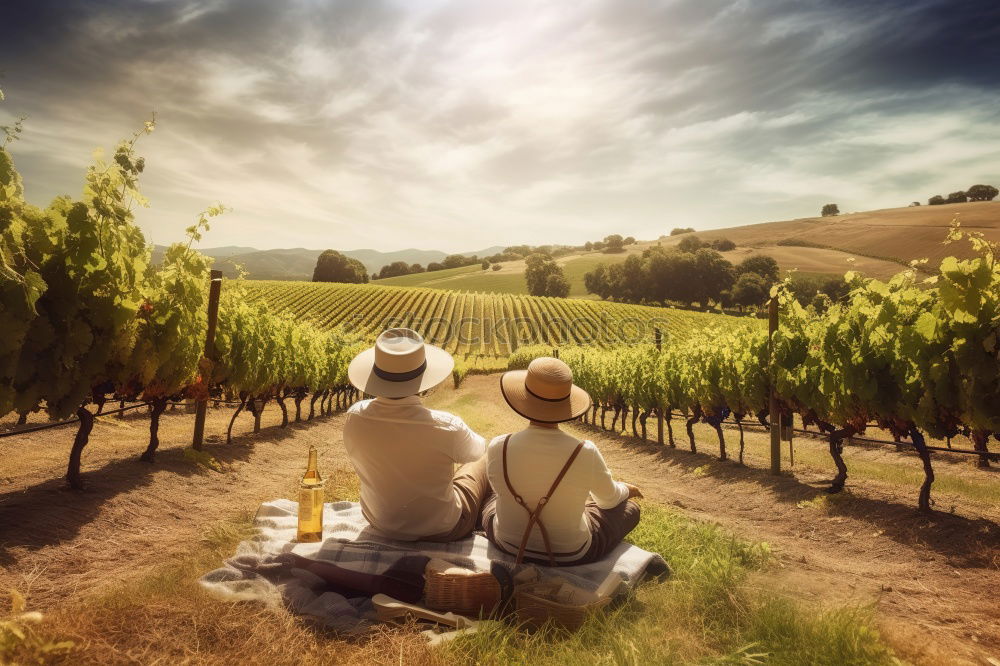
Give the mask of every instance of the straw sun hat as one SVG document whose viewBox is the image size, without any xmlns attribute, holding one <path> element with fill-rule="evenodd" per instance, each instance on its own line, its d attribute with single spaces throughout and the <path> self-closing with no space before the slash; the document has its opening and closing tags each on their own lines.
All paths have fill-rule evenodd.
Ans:
<svg viewBox="0 0 1000 666">
<path fill-rule="evenodd" d="M 585 413 L 591 405 L 591 399 L 587 392 L 573 384 L 572 372 L 569 366 L 559 359 L 547 357 L 533 359 L 526 370 L 510 371 L 504 374 L 501 379 L 501 391 L 507 403 L 515 412 L 528 419 L 543 423 L 557 423 L 572 420 Z"/>
<path fill-rule="evenodd" d="M 394 328 L 385 331 L 378 336 L 374 346 L 360 353 L 353 359 L 348 368 L 348 377 L 352 385 L 367 394 L 380 397 L 399 398 L 418 394 L 439 384 L 451 374 L 454 367 L 454 361 L 450 354 L 438 347 L 426 344 L 420 334 L 410 329 Z"/>
</svg>

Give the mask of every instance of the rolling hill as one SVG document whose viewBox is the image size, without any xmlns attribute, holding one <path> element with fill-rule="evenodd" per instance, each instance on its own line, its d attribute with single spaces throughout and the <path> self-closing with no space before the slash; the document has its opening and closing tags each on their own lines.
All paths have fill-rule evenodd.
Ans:
<svg viewBox="0 0 1000 666">
<path fill-rule="evenodd" d="M 897 273 L 913 259 L 928 258 L 933 267 L 946 255 L 968 256 L 970 252 L 966 245 L 945 246 L 943 242 L 951 221 L 957 217 L 965 227 L 983 232 L 988 239 L 1000 242 L 1000 202 L 969 202 L 971 203 L 885 209 L 827 217 L 804 218 L 695 232 L 698 237 L 707 240 L 726 238 L 734 241 L 739 247 L 722 255 L 735 264 L 756 253 L 772 256 L 783 270 L 836 275 L 852 269 L 883 279 Z M 376 284 L 408 286 L 424 286 L 454 290 L 487 291 L 517 294 L 527 293 L 523 261 L 506 262 L 500 271 L 486 271 L 473 267 L 380 280 Z M 674 246 L 686 236 L 664 236 L 654 241 L 639 242 L 620 254 L 584 253 L 559 258 L 571 286 L 570 297 L 593 298 L 584 288 L 583 275 L 602 262 L 618 262 L 655 244 Z"/>
<path fill-rule="evenodd" d="M 875 258 L 898 264 L 906 264 L 913 259 L 928 258 L 933 266 L 947 255 L 968 256 L 970 252 L 966 246 L 945 246 L 943 242 L 952 219 L 959 219 L 963 227 L 983 232 L 986 238 L 1000 242 L 1000 201 L 884 209 L 825 217 L 804 218 L 698 232 L 698 236 L 706 239 L 729 238 L 739 246 L 760 249 L 789 264 L 799 261 L 796 257 L 802 255 L 813 267 L 800 269 L 818 272 L 834 272 L 843 255 Z M 833 250 L 841 256 L 802 252 L 810 248 L 796 245 Z M 681 236 L 660 238 L 666 246 L 679 243 Z"/>
</svg>

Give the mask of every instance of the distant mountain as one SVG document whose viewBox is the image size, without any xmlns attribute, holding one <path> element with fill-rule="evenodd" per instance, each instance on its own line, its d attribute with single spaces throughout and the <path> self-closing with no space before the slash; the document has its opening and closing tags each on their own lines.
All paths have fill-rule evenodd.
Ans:
<svg viewBox="0 0 1000 666">
<path fill-rule="evenodd" d="M 226 277 L 235 277 L 237 273 L 237 264 L 247 271 L 249 277 L 255 279 L 298 280 L 310 280 L 318 257 L 322 251 L 303 248 L 260 250 L 251 247 L 226 246 L 213 248 L 198 248 L 202 253 L 216 259 L 213 267 L 222 271 Z M 435 250 L 410 249 L 383 252 L 371 249 L 341 250 L 344 255 L 360 260 L 369 273 L 376 273 L 384 266 L 397 261 L 404 261 L 409 264 L 418 263 L 423 265 L 444 259 L 449 253 Z M 501 252 L 504 248 L 499 245 L 477 251 L 459 253 L 465 255 L 488 256 Z M 161 262 L 167 247 L 156 245 L 153 251 L 152 259 L 155 264 Z"/>
</svg>

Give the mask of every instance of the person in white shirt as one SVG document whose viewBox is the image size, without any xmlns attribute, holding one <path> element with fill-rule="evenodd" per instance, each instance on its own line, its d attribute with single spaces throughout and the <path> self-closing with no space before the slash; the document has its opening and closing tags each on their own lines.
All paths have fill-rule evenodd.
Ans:
<svg viewBox="0 0 1000 666">
<path fill-rule="evenodd" d="M 419 395 L 449 377 L 455 364 L 448 352 L 425 343 L 418 333 L 409 329 L 390 329 L 380 334 L 374 346 L 358 355 L 349 366 L 348 375 L 352 385 L 375 398 L 358 402 L 349 409 L 343 433 L 344 445 L 361 482 L 361 504 L 364 517 L 379 533 L 390 538 L 409 541 L 454 541 L 468 536 L 478 526 L 482 505 L 490 491 L 486 473 L 485 440 L 455 415 L 422 406 Z"/>
<path fill-rule="evenodd" d="M 510 408 L 530 421 L 528 427 L 519 432 L 494 438 L 487 450 L 488 476 L 495 494 L 484 505 L 482 523 L 488 539 L 498 548 L 522 561 L 559 566 L 581 564 L 600 560 L 613 550 L 639 522 L 640 510 L 632 498 L 643 497 L 636 486 L 614 480 L 600 452 L 590 440 L 581 441 L 559 429 L 559 423 L 574 419 L 585 413 L 591 404 L 589 394 L 572 383 L 572 371 L 563 361 L 546 357 L 533 360 L 527 370 L 506 372 L 501 379 L 501 391 Z"/>
</svg>

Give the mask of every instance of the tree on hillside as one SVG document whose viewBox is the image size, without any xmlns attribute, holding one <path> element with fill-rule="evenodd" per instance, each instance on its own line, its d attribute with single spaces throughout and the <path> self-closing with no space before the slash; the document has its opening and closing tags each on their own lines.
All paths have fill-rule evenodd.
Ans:
<svg viewBox="0 0 1000 666">
<path fill-rule="evenodd" d="M 546 281 L 546 287 L 544 295 L 548 296 L 565 298 L 569 295 L 570 289 L 570 285 L 561 268 L 556 266 L 557 270 L 550 273 Z"/>
<path fill-rule="evenodd" d="M 593 242 L 589 241 L 587 241 L 584 245 L 584 250 L 587 251 L 592 251 L 594 246 Z"/>
<path fill-rule="evenodd" d="M 492 270 L 494 271 L 498 271 L 502 269 L 502 267 L 500 263 L 496 263 L 492 265 Z"/>
<path fill-rule="evenodd" d="M 909 207 L 917 207 L 921 206 L 920 202 L 918 201 L 914 201 L 909 204 Z"/>
<path fill-rule="evenodd" d="M 568 295 L 569 285 L 560 266 L 556 264 L 552 257 L 542 253 L 535 253 L 528 256 L 526 260 L 525 278 L 527 282 L 528 290 L 531 295 L 540 296 L 565 295 L 560 293 L 549 293 L 551 288 L 559 292 L 563 290 L 562 282 L 565 282 L 565 291 Z"/>
<path fill-rule="evenodd" d="M 366 269 L 360 261 L 333 250 L 326 250 L 318 257 L 316 266 L 314 270 L 312 281 L 319 282 L 368 283 L 368 274 Z"/>
<path fill-rule="evenodd" d="M 453 254 L 447 256 L 442 260 L 441 265 L 446 269 L 456 268 L 475 264 L 479 262 L 479 258 L 473 255 L 471 257 L 459 254 Z"/>
<path fill-rule="evenodd" d="M 379 279 L 389 278 L 406 275 L 410 273 L 410 265 L 403 261 L 396 261 L 382 267 L 379 272 Z"/>
<path fill-rule="evenodd" d="M 624 251 L 624 240 L 622 236 L 618 234 L 612 234 L 604 238 L 604 253 L 618 253 Z"/>
<path fill-rule="evenodd" d="M 444 269 L 444 267 L 441 263 L 437 262 L 430 262 L 427 266 L 427 272 L 434 272 L 439 271 Z"/>
<path fill-rule="evenodd" d="M 706 246 L 706 243 L 696 236 L 691 236 L 683 238 L 678 244 L 677 247 L 682 252 L 694 253 Z"/>
<path fill-rule="evenodd" d="M 944 198 L 940 195 L 933 195 L 928 201 L 928 205 L 941 205 L 946 203 Z"/>
<path fill-rule="evenodd" d="M 489 269 L 491 265 L 491 263 L 488 259 L 484 259 L 481 263 L 481 267 L 483 271 L 485 271 Z"/>
<path fill-rule="evenodd" d="M 780 275 L 780 270 L 776 260 L 772 257 L 764 255 L 753 255 L 740 262 L 736 267 L 736 275 L 742 275 L 752 273 L 761 277 L 768 286 L 778 282 Z"/>
<path fill-rule="evenodd" d="M 821 216 L 825 217 L 828 216 L 835 216 L 840 214 L 839 208 L 837 204 L 833 203 L 823 205 L 821 212 Z"/>
<path fill-rule="evenodd" d="M 769 298 L 769 291 L 770 287 L 761 276 L 753 272 L 747 272 L 740 275 L 732 288 L 730 297 L 735 304 L 741 307 L 753 307 L 762 305 Z"/>
<path fill-rule="evenodd" d="M 968 201 L 967 194 L 963 191 L 957 191 L 949 194 L 945 202 L 948 203 L 963 203 Z"/>
<path fill-rule="evenodd" d="M 1000 192 L 996 187 L 989 185 L 977 184 L 968 188 L 966 192 L 969 201 L 990 201 L 996 197 Z"/>
<path fill-rule="evenodd" d="M 607 265 L 603 263 L 597 265 L 594 269 L 584 274 L 584 285 L 587 292 L 595 294 L 603 299 L 610 298 L 611 294 L 608 289 L 607 276 Z"/>
<path fill-rule="evenodd" d="M 694 228 L 688 227 L 686 228 L 673 228 L 670 232 L 669 236 L 682 235 L 680 234 L 692 233 L 695 231 Z"/>
<path fill-rule="evenodd" d="M 692 288 L 693 300 L 697 301 L 706 307 L 711 300 L 718 300 L 722 292 L 729 289 L 733 286 L 735 275 L 734 266 L 717 252 L 708 248 L 702 248 L 694 254 L 695 263 Z"/>
<path fill-rule="evenodd" d="M 736 244 L 732 240 L 725 238 L 712 240 L 710 245 L 712 248 L 720 252 L 724 252 L 733 250 L 736 248 Z"/>
<path fill-rule="evenodd" d="M 409 271 L 411 274 L 416 273 L 420 273 L 425 271 L 424 267 L 418 263 L 414 263 L 409 267 Z"/>
<path fill-rule="evenodd" d="M 636 243 L 636 239 L 632 236 L 626 236 L 623 241 L 624 245 L 631 245 Z"/>
</svg>

